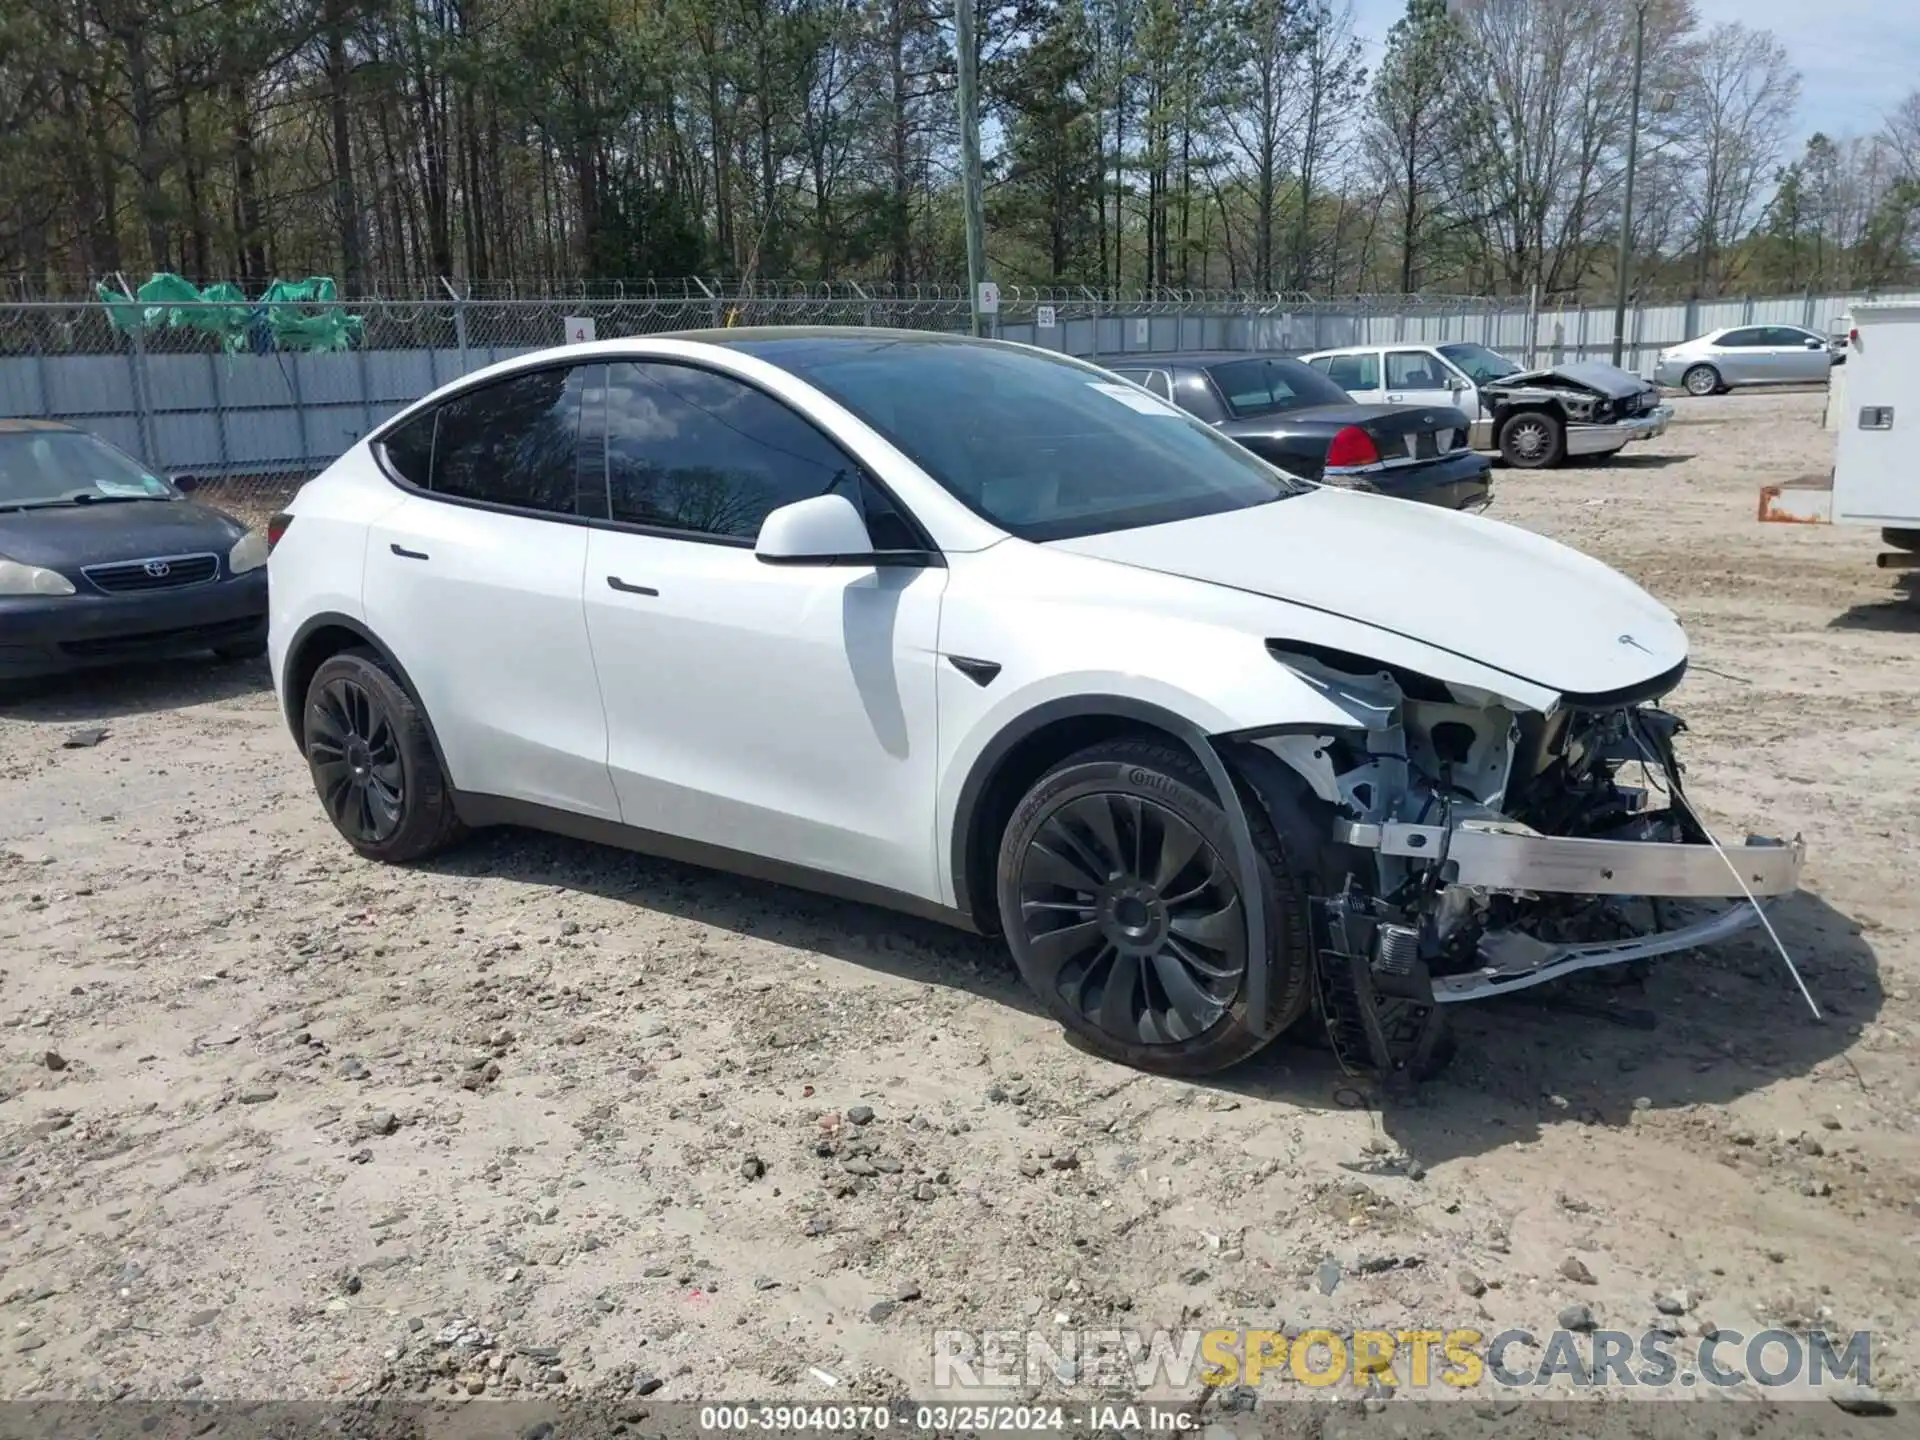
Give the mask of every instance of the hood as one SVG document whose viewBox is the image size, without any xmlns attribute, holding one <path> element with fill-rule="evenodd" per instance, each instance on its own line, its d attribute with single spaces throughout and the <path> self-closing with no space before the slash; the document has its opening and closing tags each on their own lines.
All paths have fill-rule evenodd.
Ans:
<svg viewBox="0 0 1920 1440">
<path fill-rule="evenodd" d="M 1607 398 L 1624 399 L 1638 394 L 1649 385 L 1639 376 L 1605 362 L 1580 361 L 1510 375 L 1484 385 L 1481 389 L 1516 389 L 1544 383 L 1570 383 L 1599 393 Z"/>
<path fill-rule="evenodd" d="M 1673 614 L 1634 583 L 1589 556 L 1517 527 L 1432 506 L 1327 487 L 1242 511 L 1049 543 L 1050 548 L 1229 587 L 1348 618 L 1413 639 L 1569 697 L 1596 696 L 1646 685 L 1686 660 L 1687 639 Z"/>
<path fill-rule="evenodd" d="M 72 572 L 85 565 L 163 556 L 210 552 L 223 557 L 245 532 L 245 527 L 219 510 L 185 500 L 136 500 L 124 502 L 0 511 L 0 555 L 26 564 Z"/>
</svg>

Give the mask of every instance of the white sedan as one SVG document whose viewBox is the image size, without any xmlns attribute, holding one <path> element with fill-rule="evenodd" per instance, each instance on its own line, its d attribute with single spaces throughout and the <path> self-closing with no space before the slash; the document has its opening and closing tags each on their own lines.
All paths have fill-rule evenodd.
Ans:
<svg viewBox="0 0 1920 1440">
<path fill-rule="evenodd" d="M 1672 612 L 1620 575 L 1541 536 L 1464 514 L 1308 483 L 1282 473 L 1150 393 L 1086 363 L 1024 347 L 916 332 L 747 329 L 601 342 L 523 356 L 466 377 L 402 411 L 308 484 L 270 528 L 272 670 L 287 720 L 334 826 L 364 857 L 418 861 L 475 827 L 517 823 L 847 895 L 1000 935 L 1049 1011 L 1100 1054 L 1169 1074 L 1209 1072 L 1247 1056 L 1314 1009 L 1352 1060 L 1391 1071 L 1432 1062 L 1447 1003 L 1533 984 L 1576 968 L 1687 949 L 1751 922 L 1754 899 L 1794 888 L 1799 846 L 1750 841 L 1718 855 L 1680 797 L 1671 717 L 1650 706 L 1682 677 L 1687 642 Z M 1739 897 L 1692 923 L 1620 940 L 1629 896 Z"/>
</svg>

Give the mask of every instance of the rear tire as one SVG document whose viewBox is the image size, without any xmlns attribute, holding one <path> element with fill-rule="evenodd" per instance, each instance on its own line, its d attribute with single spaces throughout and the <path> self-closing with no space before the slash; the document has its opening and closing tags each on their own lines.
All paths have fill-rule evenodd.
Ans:
<svg viewBox="0 0 1920 1440">
<path fill-rule="evenodd" d="M 389 863 L 406 863 L 423 859 L 447 847 L 464 834 L 435 751 L 427 717 L 371 649 L 351 649 L 328 658 L 315 670 L 306 694 L 303 745 L 321 802 L 335 826 L 361 856 Z"/>
<path fill-rule="evenodd" d="M 1682 376 L 1682 386 L 1688 394 L 1698 397 L 1705 397 L 1719 392 L 1723 387 L 1721 378 L 1714 366 L 1707 364 L 1698 364 L 1688 369 Z"/>
<path fill-rule="evenodd" d="M 1300 1017 L 1311 999 L 1313 955 L 1307 893 L 1257 797 L 1242 796 L 1258 855 L 1269 962 L 1268 1024 L 1255 1030 L 1248 1008 L 1245 916 L 1231 829 L 1196 758 L 1170 742 L 1143 739 L 1105 742 L 1069 757 L 1035 782 L 1003 832 L 997 866 L 1000 918 L 1018 969 L 1052 1016 L 1094 1053 L 1134 1068 L 1166 1075 L 1204 1075 L 1247 1059 Z"/>
<path fill-rule="evenodd" d="M 1548 468 L 1560 462 L 1564 449 L 1564 427 L 1556 416 L 1537 410 L 1527 410 L 1510 416 L 1500 427 L 1499 448 L 1503 458 L 1510 467 L 1521 469 Z"/>
</svg>

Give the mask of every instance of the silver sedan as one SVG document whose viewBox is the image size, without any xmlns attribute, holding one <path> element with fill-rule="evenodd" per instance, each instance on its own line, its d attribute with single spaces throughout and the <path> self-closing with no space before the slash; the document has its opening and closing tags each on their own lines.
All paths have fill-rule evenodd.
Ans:
<svg viewBox="0 0 1920 1440">
<path fill-rule="evenodd" d="M 1699 397 L 1740 386 L 1758 384 L 1823 382 L 1834 360 L 1834 347 L 1827 337 L 1794 325 L 1755 325 L 1720 329 L 1660 352 L 1653 377 L 1662 386 L 1677 387 Z"/>
</svg>

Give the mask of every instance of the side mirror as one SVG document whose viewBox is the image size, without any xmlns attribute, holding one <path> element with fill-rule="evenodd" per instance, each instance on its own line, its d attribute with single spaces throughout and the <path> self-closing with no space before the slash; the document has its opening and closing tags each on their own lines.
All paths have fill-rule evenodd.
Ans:
<svg viewBox="0 0 1920 1440">
<path fill-rule="evenodd" d="M 183 474 L 170 477 L 174 488 L 184 494 L 191 493 L 199 487 L 199 477 L 191 474 Z"/>
<path fill-rule="evenodd" d="M 1463 392 L 1471 387 L 1469 382 L 1461 376 L 1451 376 L 1447 382 L 1447 388 L 1456 393 Z"/>
<path fill-rule="evenodd" d="M 842 494 L 825 494 L 794 502 L 771 511 L 764 519 L 754 546 L 757 559 L 770 564 L 805 565 L 874 565 L 879 562 L 870 536 L 858 509 Z"/>
<path fill-rule="evenodd" d="M 1829 348 L 1829 343 L 1813 337 L 1809 337 L 1805 343 L 1807 348 L 1812 350 Z"/>
</svg>

